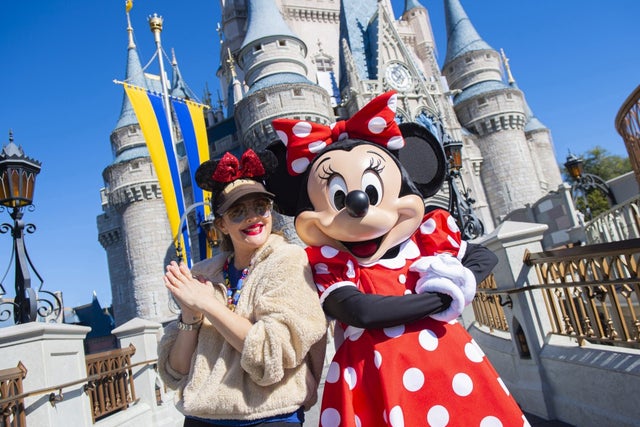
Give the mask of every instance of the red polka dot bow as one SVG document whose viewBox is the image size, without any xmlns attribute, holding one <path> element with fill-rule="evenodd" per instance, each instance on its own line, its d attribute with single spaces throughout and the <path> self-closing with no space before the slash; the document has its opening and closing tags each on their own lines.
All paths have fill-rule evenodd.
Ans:
<svg viewBox="0 0 640 427">
<path fill-rule="evenodd" d="M 317 153 L 332 143 L 349 138 L 354 139 L 360 139 L 379 144 L 391 150 L 401 149 L 405 143 L 395 119 L 397 100 L 397 92 L 391 91 L 376 97 L 346 121 L 339 121 L 329 126 L 312 122 L 290 119 L 274 119 L 272 124 L 278 136 L 287 148 L 287 162 L 288 172 L 292 175 L 298 175 L 305 171 Z"/>
<path fill-rule="evenodd" d="M 259 158 L 253 150 L 249 149 L 242 154 L 240 161 L 234 156 L 227 151 L 218 163 L 212 177 L 214 181 L 222 183 L 228 183 L 240 178 L 253 178 L 265 175 L 265 170 Z"/>
</svg>

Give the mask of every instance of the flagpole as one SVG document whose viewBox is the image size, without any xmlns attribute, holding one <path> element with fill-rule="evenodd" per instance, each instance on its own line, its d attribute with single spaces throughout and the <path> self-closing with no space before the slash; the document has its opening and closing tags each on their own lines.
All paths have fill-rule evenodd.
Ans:
<svg viewBox="0 0 640 427">
<path fill-rule="evenodd" d="M 162 98 L 167 122 L 169 126 L 169 132 L 173 149 L 173 155 L 177 161 L 176 140 L 171 112 L 169 94 L 165 74 L 162 48 L 160 35 L 163 28 L 163 18 L 155 13 L 149 19 L 149 25 L 154 37 L 157 48 L 157 53 L 160 71 L 160 77 L 162 92 Z M 184 257 L 190 267 L 192 254 L 186 252 L 179 243 L 176 248 L 180 256 Z M 189 227 L 186 224 L 186 235 L 185 239 L 191 240 Z M 184 189 L 181 177 L 178 176 L 179 185 Z M 183 232 L 181 224 L 178 230 L 178 235 Z M 187 241 L 184 245 L 187 246 Z"/>
<path fill-rule="evenodd" d="M 149 17 L 150 28 L 154 36 L 156 45 L 160 71 L 160 77 L 163 101 L 168 124 L 170 127 L 170 134 L 175 151 L 175 138 L 173 124 L 170 107 L 168 88 L 166 83 L 163 57 L 162 54 L 162 48 L 160 35 L 163 28 L 163 18 L 154 13 L 154 15 Z"/>
</svg>

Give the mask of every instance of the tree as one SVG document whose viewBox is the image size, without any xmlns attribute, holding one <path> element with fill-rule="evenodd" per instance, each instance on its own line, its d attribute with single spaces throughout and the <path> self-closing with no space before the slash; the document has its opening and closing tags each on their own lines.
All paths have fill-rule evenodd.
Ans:
<svg viewBox="0 0 640 427">
<path fill-rule="evenodd" d="M 631 171 L 631 165 L 628 157 L 624 157 L 610 154 L 604 147 L 597 146 L 592 149 L 587 151 L 583 157 L 584 161 L 584 172 L 599 176 L 606 181 Z"/>
<path fill-rule="evenodd" d="M 603 147 L 597 146 L 578 157 L 583 158 L 583 173 L 594 175 L 606 181 L 631 171 L 631 165 L 629 159 L 616 155 L 611 154 Z M 586 219 L 590 219 L 611 208 L 607 195 L 595 188 L 591 188 L 586 194 L 576 200 L 576 208 L 585 214 Z M 565 170 L 565 179 L 571 180 L 568 175 L 568 171 Z"/>
</svg>

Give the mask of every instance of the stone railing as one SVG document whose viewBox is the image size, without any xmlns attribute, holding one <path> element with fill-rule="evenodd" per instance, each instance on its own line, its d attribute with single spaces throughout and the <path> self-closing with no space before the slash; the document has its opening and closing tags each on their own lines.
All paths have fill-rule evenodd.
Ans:
<svg viewBox="0 0 640 427">
<path fill-rule="evenodd" d="M 121 349 L 89 355 L 84 354 L 83 339 L 90 328 L 80 326 L 35 322 L 0 328 L 0 409 L 4 412 L 0 419 L 0 426 L 14 427 L 37 426 L 110 427 L 164 427 L 181 425 L 185 418 L 174 408 L 172 396 L 166 392 L 157 372 L 157 342 L 161 324 L 135 318 L 111 332 L 117 337 Z"/>
<path fill-rule="evenodd" d="M 493 275 L 479 285 L 477 295 L 473 302 L 474 320 L 492 330 L 510 331 L 503 306 L 512 306 L 512 294 L 540 291 L 544 299 L 544 307 L 551 322 L 552 333 L 577 339 L 580 345 L 586 341 L 595 343 L 640 349 L 640 270 L 638 266 L 640 259 L 640 238 L 620 242 L 579 247 L 537 253 L 525 252 L 524 262 L 535 269 L 539 282 L 516 289 L 498 290 Z"/>
<path fill-rule="evenodd" d="M 585 232 L 588 243 L 593 244 L 640 238 L 640 197 L 636 197 L 621 205 L 618 205 L 611 209 L 602 213 L 585 225 Z"/>
<path fill-rule="evenodd" d="M 492 277 L 480 284 L 471 310 L 465 310 L 461 320 L 475 341 L 482 349 L 519 405 L 527 412 L 546 420 L 557 420 L 580 427 L 599 427 L 605 425 L 636 427 L 640 416 L 640 405 L 636 405 L 638 380 L 640 372 L 640 238 L 612 243 L 582 246 L 544 252 L 541 242 L 548 226 L 542 224 L 505 221 L 492 232 L 477 241 L 494 252 L 499 260 Z"/>
<path fill-rule="evenodd" d="M 585 246 L 538 253 L 525 253 L 525 263 L 535 268 L 544 298 L 547 311 L 552 323 L 553 333 L 577 338 L 581 345 L 585 340 L 595 343 L 628 347 L 640 349 L 640 270 L 638 266 L 640 259 L 640 238 L 618 242 Z"/>
</svg>

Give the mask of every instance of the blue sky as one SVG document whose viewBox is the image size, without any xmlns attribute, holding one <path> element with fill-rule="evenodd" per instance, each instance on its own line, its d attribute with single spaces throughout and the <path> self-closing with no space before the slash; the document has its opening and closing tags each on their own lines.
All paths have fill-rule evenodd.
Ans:
<svg viewBox="0 0 640 427">
<path fill-rule="evenodd" d="M 123 90 L 111 81 L 124 78 L 127 42 L 124 0 L 77 1 L 49 0 L 45 1 L 0 2 L 0 80 L 3 84 L 0 106 L 0 145 L 8 144 L 8 131 L 12 128 L 16 144 L 21 145 L 27 155 L 43 162 L 35 193 L 35 212 L 27 212 L 24 219 L 37 225 L 35 233 L 26 236 L 26 245 L 34 265 L 44 280 L 43 289 L 63 291 L 67 307 L 90 302 L 94 289 L 103 306 L 110 304 L 111 296 L 106 256 L 97 239 L 96 217 L 101 213 L 99 190 L 103 186 L 102 171 L 113 160 L 109 139 L 120 112 Z M 462 0 L 462 4 L 481 37 L 495 50 L 503 48 L 509 58 L 512 72 L 535 115 L 551 130 L 559 163 L 563 163 L 569 150 L 580 155 L 598 144 L 616 155 L 627 156 L 624 144 L 614 128 L 614 119 L 622 103 L 639 84 L 640 66 L 640 34 L 637 30 L 640 2 L 633 0 L 600 1 L 592 0 Z M 184 80 L 199 97 L 203 94 L 206 82 L 215 96 L 218 84 L 215 73 L 219 63 L 216 25 L 220 18 L 218 0 L 135 0 L 131 16 L 141 61 L 146 65 L 156 50 L 146 18 L 154 12 L 164 17 L 163 46 L 169 56 L 174 47 Z M 429 10 L 440 61 L 444 59 L 446 47 L 443 0 L 419 0 Z M 0 234 L 0 275 L 9 267 L 11 237 Z M 13 268 L 1 282 L 9 295 L 13 296 Z M 396 15 L 400 14 L 404 1 L 393 0 Z M 0 212 L 0 222 L 10 222 L 7 212 Z M 156 62 L 148 70 L 157 73 Z"/>
</svg>

